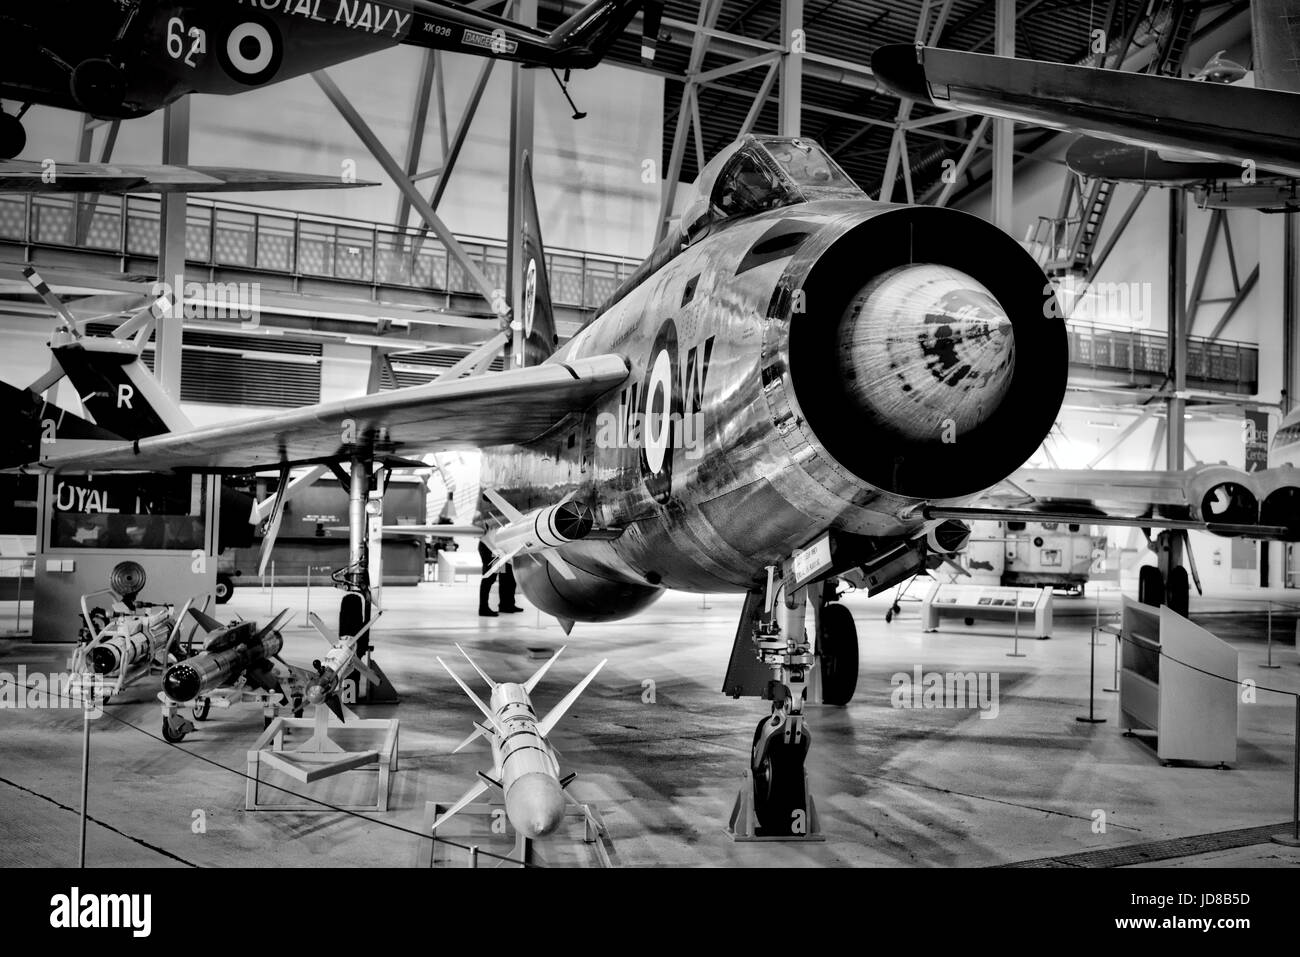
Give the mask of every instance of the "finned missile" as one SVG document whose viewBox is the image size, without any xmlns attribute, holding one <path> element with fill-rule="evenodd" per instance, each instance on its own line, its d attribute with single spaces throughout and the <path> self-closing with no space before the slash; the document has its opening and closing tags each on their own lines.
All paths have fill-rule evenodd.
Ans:
<svg viewBox="0 0 1300 957">
<path fill-rule="evenodd" d="M 239 622 L 226 627 L 191 607 L 190 612 L 209 634 L 204 651 L 167 669 L 163 678 L 163 689 L 168 698 L 179 703 L 190 702 L 245 675 L 255 687 L 275 688 L 278 683 L 272 679 L 263 680 L 262 673 L 270 671 L 270 661 L 283 648 L 283 639 L 278 630 L 292 613 L 286 610 L 258 632 L 253 622 Z"/>
<path fill-rule="evenodd" d="M 324 658 L 312 663 L 317 675 L 310 680 L 304 693 L 305 703 L 313 705 L 326 704 L 342 722 L 344 715 L 339 695 L 343 681 L 354 671 L 358 671 L 372 683 L 378 685 L 381 680 L 362 660 L 357 651 L 357 645 L 383 612 L 379 612 L 354 636 L 337 637 L 314 612 L 309 614 L 309 621 L 332 646 Z"/>
<path fill-rule="evenodd" d="M 251 670 L 259 662 L 263 662 L 279 653 L 283 646 L 283 638 L 277 633 L 273 632 L 218 652 L 202 652 L 169 668 L 163 678 L 164 693 L 174 701 L 182 703 L 190 702 L 237 679 L 239 675 Z"/>
<path fill-rule="evenodd" d="M 582 539 L 592 530 L 594 519 L 592 511 L 585 505 L 571 500 L 536 510 L 488 532 L 485 537 L 486 544 L 499 554 L 526 555 L 558 547 Z"/>
<path fill-rule="evenodd" d="M 155 658 L 167 645 L 171 630 L 168 608 L 160 608 L 148 612 L 115 618 L 109 622 L 99 642 L 88 649 L 87 656 L 91 671 L 99 675 L 116 675 L 139 667 Z"/>
<path fill-rule="evenodd" d="M 472 667 L 491 687 L 490 705 L 486 704 L 439 658 L 439 662 L 486 717 L 488 724 L 476 724 L 476 730 L 456 750 L 482 735 L 490 738 L 495 766 L 491 774 L 480 774 L 480 781 L 434 824 L 434 829 L 480 796 L 490 785 L 499 788 L 504 795 L 507 817 L 518 834 L 530 839 L 542 838 L 554 832 L 563 820 L 566 797 L 564 790 L 569 780 L 561 781 L 557 756 L 546 738 L 605 664 L 604 659 L 543 718 L 538 720 L 529 695 L 542 677 L 563 651 L 563 647 L 524 683 L 495 683 L 456 645 Z"/>
</svg>

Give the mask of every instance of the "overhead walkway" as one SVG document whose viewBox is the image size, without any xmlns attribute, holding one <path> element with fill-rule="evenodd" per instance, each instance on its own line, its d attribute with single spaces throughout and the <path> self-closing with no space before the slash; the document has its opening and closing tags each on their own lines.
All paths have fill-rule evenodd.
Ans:
<svg viewBox="0 0 1300 957">
<path fill-rule="evenodd" d="M 258 282 L 268 320 L 289 329 L 345 331 L 361 332 L 393 318 L 409 327 L 450 325 L 424 335 L 426 344 L 458 345 L 482 338 L 492 319 L 491 310 L 438 239 L 414 229 L 258 207 L 192 199 L 189 205 L 187 240 L 190 278 L 219 283 Z M 105 291 L 121 291 L 123 282 L 154 276 L 160 235 L 160 203 L 153 197 L 102 197 L 92 203 L 75 196 L 44 196 L 0 196 L 0 263 L 30 263 L 69 274 L 103 277 Z M 1147 387 L 1160 386 L 1169 364 L 1167 336 L 1159 332 L 1071 321 L 1069 331 L 1071 371 L 1076 380 Z M 572 334 L 637 266 L 635 260 L 581 251 L 548 249 L 548 268 L 561 336 Z M 1234 394 L 1257 392 L 1258 350 L 1254 344 L 1191 337 L 1188 349 L 1188 387 Z M 494 286 L 505 287 L 506 251 L 503 241 L 471 236 L 457 237 Z"/>
</svg>

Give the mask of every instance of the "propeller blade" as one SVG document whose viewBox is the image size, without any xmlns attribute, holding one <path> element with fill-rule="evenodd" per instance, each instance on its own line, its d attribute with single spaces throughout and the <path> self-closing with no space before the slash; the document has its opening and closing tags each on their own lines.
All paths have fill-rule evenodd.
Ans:
<svg viewBox="0 0 1300 957">
<path fill-rule="evenodd" d="M 65 332 L 76 338 L 82 338 L 76 320 L 59 297 L 53 292 L 45 281 L 35 269 L 28 267 L 23 270 L 24 277 L 44 303 L 53 310 L 61 321 Z"/>
</svg>

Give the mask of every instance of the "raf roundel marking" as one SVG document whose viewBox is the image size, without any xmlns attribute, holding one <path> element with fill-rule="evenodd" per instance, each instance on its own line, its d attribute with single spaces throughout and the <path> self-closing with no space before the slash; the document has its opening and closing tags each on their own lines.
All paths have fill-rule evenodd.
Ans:
<svg viewBox="0 0 1300 957">
<path fill-rule="evenodd" d="M 232 78 L 247 85 L 260 85 L 269 82 L 278 73 L 283 54 L 282 41 L 274 25 L 259 18 L 242 20 L 231 27 L 218 49 L 223 67 Z"/>
<path fill-rule="evenodd" d="M 537 265 L 535 259 L 529 259 L 525 280 L 523 308 L 523 326 L 525 339 L 530 338 L 533 330 L 536 305 L 537 281 Z"/>
<path fill-rule="evenodd" d="M 648 470 L 653 475 L 657 475 L 662 471 L 671 440 L 671 417 L 673 381 L 671 358 L 666 350 L 659 350 L 650 373 L 649 385 L 646 391 L 644 426 L 645 453 Z"/>
</svg>

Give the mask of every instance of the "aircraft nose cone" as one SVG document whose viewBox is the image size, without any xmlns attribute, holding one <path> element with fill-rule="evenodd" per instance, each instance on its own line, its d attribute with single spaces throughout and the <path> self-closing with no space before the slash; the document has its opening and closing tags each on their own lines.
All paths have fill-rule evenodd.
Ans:
<svg viewBox="0 0 1300 957">
<path fill-rule="evenodd" d="M 187 702 L 198 696 L 200 690 L 201 682 L 199 675 L 192 667 L 184 664 L 178 664 L 169 669 L 165 675 L 163 681 L 165 694 L 174 701 Z"/>
<path fill-rule="evenodd" d="M 540 773 L 528 773 L 516 780 L 506 797 L 507 816 L 517 832 L 531 839 L 538 839 L 549 835 L 558 828 L 563 818 L 565 801 L 559 782 L 553 777 Z"/>
<path fill-rule="evenodd" d="M 839 333 L 839 368 L 848 396 L 874 424 L 918 443 L 960 443 L 962 435 L 983 423 L 999 406 L 1010 388 L 1015 365 L 1015 340 L 1011 322 L 997 300 L 982 284 L 959 270 L 935 264 L 913 264 L 894 268 L 873 279 L 851 300 L 841 319 Z"/>
</svg>

